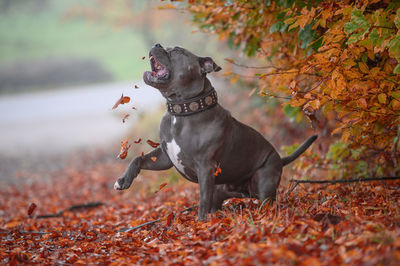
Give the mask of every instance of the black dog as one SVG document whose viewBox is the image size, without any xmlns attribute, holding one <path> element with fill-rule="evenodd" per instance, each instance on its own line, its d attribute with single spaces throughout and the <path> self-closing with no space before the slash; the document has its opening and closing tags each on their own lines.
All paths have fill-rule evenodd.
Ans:
<svg viewBox="0 0 400 266">
<path fill-rule="evenodd" d="M 311 145 L 317 136 L 312 136 L 291 155 L 282 159 L 271 144 L 259 133 L 250 127 L 239 122 L 231 116 L 229 112 L 218 104 L 216 92 L 205 74 L 222 69 L 209 57 L 199 57 L 184 49 L 179 47 L 165 49 L 157 43 L 150 51 L 150 60 L 152 71 L 145 72 L 143 77 L 146 84 L 158 89 L 166 99 L 168 112 L 162 117 L 159 133 L 160 146 L 144 156 L 133 159 L 126 171 L 115 183 L 114 188 L 120 190 L 129 188 L 133 180 L 139 173 L 141 169 L 156 170 L 165 170 L 174 166 L 187 180 L 200 184 L 200 200 L 198 216 L 198 220 L 205 220 L 208 212 L 214 212 L 220 208 L 224 200 L 233 197 L 256 197 L 262 202 L 267 199 L 274 200 L 281 176 L 283 166 L 293 161 Z M 158 158 L 155 162 L 150 157 Z"/>
</svg>

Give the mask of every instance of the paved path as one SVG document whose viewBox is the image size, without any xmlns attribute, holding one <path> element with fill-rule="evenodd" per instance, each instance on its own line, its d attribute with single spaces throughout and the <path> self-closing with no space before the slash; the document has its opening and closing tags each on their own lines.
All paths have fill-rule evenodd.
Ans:
<svg viewBox="0 0 400 266">
<path fill-rule="evenodd" d="M 0 154 L 19 154 L 27 152 L 56 153 L 83 147 L 106 143 L 113 139 L 123 136 L 132 124 L 139 113 L 160 106 L 164 101 L 158 91 L 141 83 L 128 83 L 106 84 L 68 89 L 6 96 L 0 97 Z M 131 103 L 119 106 L 115 111 L 111 109 L 115 101 L 120 97 L 122 93 L 131 97 Z M 121 115 L 126 112 L 131 114 L 126 123 L 121 123 Z M 140 89 L 133 89 L 134 84 L 138 85 Z M 138 110 L 130 109 L 134 105 Z"/>
<path fill-rule="evenodd" d="M 9 178 L 13 171 L 5 168 L 15 168 L 20 166 L 23 161 L 42 162 L 49 157 L 57 157 L 83 149 L 88 149 L 102 146 L 116 140 L 124 138 L 140 112 L 148 111 L 153 108 L 158 108 L 164 101 L 159 92 L 141 82 L 131 82 L 127 83 L 117 83 L 96 85 L 59 90 L 11 95 L 0 97 L 0 179 Z M 112 110 L 112 106 L 122 93 L 131 97 L 131 102 Z M 126 112 L 131 114 L 126 123 L 122 123 L 121 116 Z M 139 89 L 134 89 L 134 84 L 139 85 Z M 133 110 L 131 106 L 135 106 L 138 110 Z"/>
</svg>

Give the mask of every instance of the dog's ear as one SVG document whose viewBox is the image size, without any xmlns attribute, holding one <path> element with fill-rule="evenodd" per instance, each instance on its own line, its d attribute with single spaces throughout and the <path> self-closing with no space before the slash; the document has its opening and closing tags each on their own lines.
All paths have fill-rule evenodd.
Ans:
<svg viewBox="0 0 400 266">
<path fill-rule="evenodd" d="M 209 73 L 214 71 L 217 72 L 221 70 L 221 67 L 216 64 L 213 60 L 212 58 L 208 57 L 199 57 L 199 61 L 202 73 Z"/>
</svg>

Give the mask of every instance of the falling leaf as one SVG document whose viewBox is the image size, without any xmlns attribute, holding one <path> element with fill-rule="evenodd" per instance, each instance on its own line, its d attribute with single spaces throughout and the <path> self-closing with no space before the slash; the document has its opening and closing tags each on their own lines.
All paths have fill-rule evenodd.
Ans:
<svg viewBox="0 0 400 266">
<path fill-rule="evenodd" d="M 239 80 L 240 78 L 240 76 L 235 74 L 234 76 L 233 74 L 233 77 L 230 81 L 231 84 L 233 84 Z"/>
<path fill-rule="evenodd" d="M 150 141 L 152 140 L 148 140 L 146 141 L 151 147 L 156 148 L 160 145 L 160 144 L 156 142 Z"/>
<path fill-rule="evenodd" d="M 29 207 L 27 212 L 29 217 L 30 216 L 31 216 L 35 210 L 37 206 L 35 203 L 31 203 Z"/>
<path fill-rule="evenodd" d="M 229 58 L 224 58 L 224 60 L 232 64 L 235 64 L 234 60 Z"/>
<path fill-rule="evenodd" d="M 161 6 L 156 7 L 159 9 L 176 9 L 176 7 L 174 5 L 170 4 L 165 4 Z"/>
<path fill-rule="evenodd" d="M 214 176 L 218 176 L 221 172 L 222 174 L 222 171 L 219 164 L 218 165 L 216 171 L 214 172 Z"/>
<path fill-rule="evenodd" d="M 142 139 L 140 137 L 138 140 L 134 141 L 134 143 L 139 144 L 140 143 Z"/>
<path fill-rule="evenodd" d="M 136 85 L 135 86 L 134 84 L 134 88 L 137 89 L 140 87 Z"/>
<path fill-rule="evenodd" d="M 130 97 L 124 96 L 123 97 L 123 93 L 120 98 L 121 99 L 118 99 L 112 108 L 113 109 L 115 109 L 121 104 L 129 103 L 130 101 Z"/>
<path fill-rule="evenodd" d="M 147 57 L 143 56 L 142 59 L 143 60 Z"/>
<path fill-rule="evenodd" d="M 119 156 L 118 154 L 117 158 L 124 159 L 127 157 L 128 151 L 131 146 L 129 143 L 129 138 L 126 138 L 125 140 L 121 142 L 121 146 Z"/>
<path fill-rule="evenodd" d="M 157 193 L 162 189 L 169 183 L 165 182 L 160 185 L 158 190 L 153 193 Z"/>
<path fill-rule="evenodd" d="M 253 95 L 257 88 L 255 87 L 249 92 L 248 97 L 251 97 Z"/>
<path fill-rule="evenodd" d="M 126 120 L 130 115 L 129 114 L 125 114 L 122 119 L 122 121 L 124 124 Z"/>
</svg>

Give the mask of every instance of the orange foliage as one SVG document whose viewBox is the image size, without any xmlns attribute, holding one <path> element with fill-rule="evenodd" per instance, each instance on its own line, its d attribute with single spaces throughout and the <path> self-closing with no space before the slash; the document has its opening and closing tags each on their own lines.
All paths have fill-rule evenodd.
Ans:
<svg viewBox="0 0 400 266">
<path fill-rule="evenodd" d="M 372 174 L 394 174 L 400 168 L 400 91 L 399 87 L 400 77 L 400 5 L 391 1 L 364 0 L 360 1 L 247 1 L 236 0 L 226 1 L 189 0 L 187 10 L 193 13 L 194 21 L 205 31 L 216 33 L 232 47 L 240 48 L 250 57 L 255 55 L 266 64 L 261 67 L 250 67 L 237 64 L 231 59 L 225 59 L 236 66 L 245 67 L 248 75 L 258 82 L 259 94 L 265 97 L 274 97 L 290 105 L 287 109 L 300 108 L 320 134 L 339 134 L 342 142 L 351 150 L 362 151 L 363 159 L 373 163 L 376 167 L 370 167 Z M 231 77 L 231 82 L 235 82 L 241 75 L 229 71 L 225 74 Z M 346 156 L 338 156 L 342 160 L 346 160 Z M 350 159 L 360 160 L 349 155 Z"/>
</svg>

